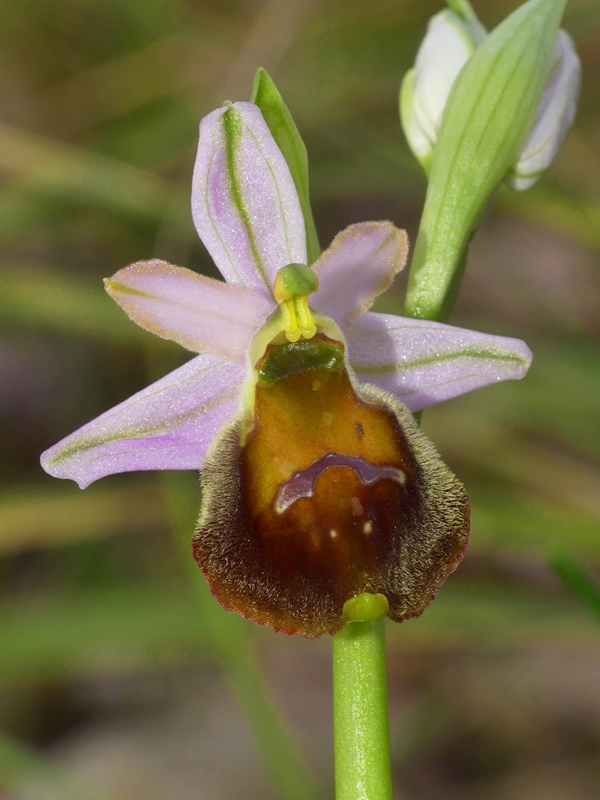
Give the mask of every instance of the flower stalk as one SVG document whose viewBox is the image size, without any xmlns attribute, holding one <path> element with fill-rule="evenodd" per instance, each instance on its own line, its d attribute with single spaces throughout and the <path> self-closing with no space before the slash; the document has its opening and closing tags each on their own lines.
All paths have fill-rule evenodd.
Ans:
<svg viewBox="0 0 600 800">
<path fill-rule="evenodd" d="M 333 639 L 333 691 L 336 800 L 391 800 L 392 794 L 389 742 L 384 616 L 375 619 L 349 622 Z"/>
</svg>

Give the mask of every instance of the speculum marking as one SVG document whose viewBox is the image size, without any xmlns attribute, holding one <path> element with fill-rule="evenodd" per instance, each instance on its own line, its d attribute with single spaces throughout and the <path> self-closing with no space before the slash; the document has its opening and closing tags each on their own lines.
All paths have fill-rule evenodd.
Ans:
<svg viewBox="0 0 600 800">
<path fill-rule="evenodd" d="M 400 469 L 389 466 L 377 466 L 360 457 L 344 455 L 334 452 L 328 452 L 305 469 L 296 471 L 288 481 L 279 489 L 275 503 L 275 509 L 278 514 L 282 513 L 300 498 L 309 498 L 313 496 L 317 479 L 326 469 L 333 467 L 343 467 L 352 468 L 364 485 L 371 486 L 383 479 L 390 479 L 403 486 L 407 475 Z"/>
</svg>

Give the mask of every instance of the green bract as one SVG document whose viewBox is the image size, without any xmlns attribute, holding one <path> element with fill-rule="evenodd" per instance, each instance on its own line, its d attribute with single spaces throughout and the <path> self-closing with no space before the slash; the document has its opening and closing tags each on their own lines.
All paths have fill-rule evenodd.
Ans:
<svg viewBox="0 0 600 800">
<path fill-rule="evenodd" d="M 259 68 L 255 76 L 251 99 L 260 109 L 271 133 L 289 167 L 298 195 L 304 218 L 306 230 L 308 264 L 313 264 L 321 254 L 321 250 L 310 204 L 309 189 L 308 158 L 306 148 L 297 127 L 287 106 L 269 75 L 263 68 Z"/>
<path fill-rule="evenodd" d="M 411 316 L 428 319 L 439 319 L 448 317 L 462 272 L 465 249 L 494 191 L 514 163 L 531 128 L 551 64 L 553 50 L 566 0 L 530 0 L 495 28 L 473 54 L 460 73 L 449 96 L 431 163 L 430 179 L 407 290 L 406 311 Z"/>
</svg>

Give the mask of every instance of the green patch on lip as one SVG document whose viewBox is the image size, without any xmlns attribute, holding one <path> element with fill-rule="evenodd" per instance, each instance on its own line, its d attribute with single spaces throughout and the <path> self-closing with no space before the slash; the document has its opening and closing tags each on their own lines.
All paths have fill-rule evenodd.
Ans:
<svg viewBox="0 0 600 800">
<path fill-rule="evenodd" d="M 258 381 L 264 385 L 271 385 L 277 381 L 310 370 L 322 369 L 332 372 L 338 372 L 343 367 L 343 352 L 338 344 L 322 336 L 317 336 L 312 339 L 286 343 L 282 345 L 272 345 L 268 347 L 264 358 L 258 369 Z"/>
</svg>

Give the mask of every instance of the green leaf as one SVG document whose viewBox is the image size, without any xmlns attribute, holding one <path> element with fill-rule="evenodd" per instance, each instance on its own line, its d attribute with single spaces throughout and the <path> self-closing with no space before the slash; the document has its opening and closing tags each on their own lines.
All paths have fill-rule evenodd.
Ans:
<svg viewBox="0 0 600 800">
<path fill-rule="evenodd" d="M 288 108 L 271 78 L 263 68 L 259 68 L 255 77 L 251 99 L 260 109 L 270 130 L 290 169 L 297 190 L 305 221 L 308 259 L 310 265 L 318 259 L 321 251 L 310 202 L 309 187 L 308 158 L 306 148 L 296 125 Z"/>
<path fill-rule="evenodd" d="M 408 283 L 406 311 L 409 316 L 430 319 L 445 319 L 449 316 L 461 277 L 461 262 L 467 246 L 498 185 L 513 162 L 530 129 L 549 69 L 553 48 L 566 0 L 529 0 L 494 29 L 469 60 L 459 75 L 448 100 L 433 157 L 427 195 Z"/>
</svg>

